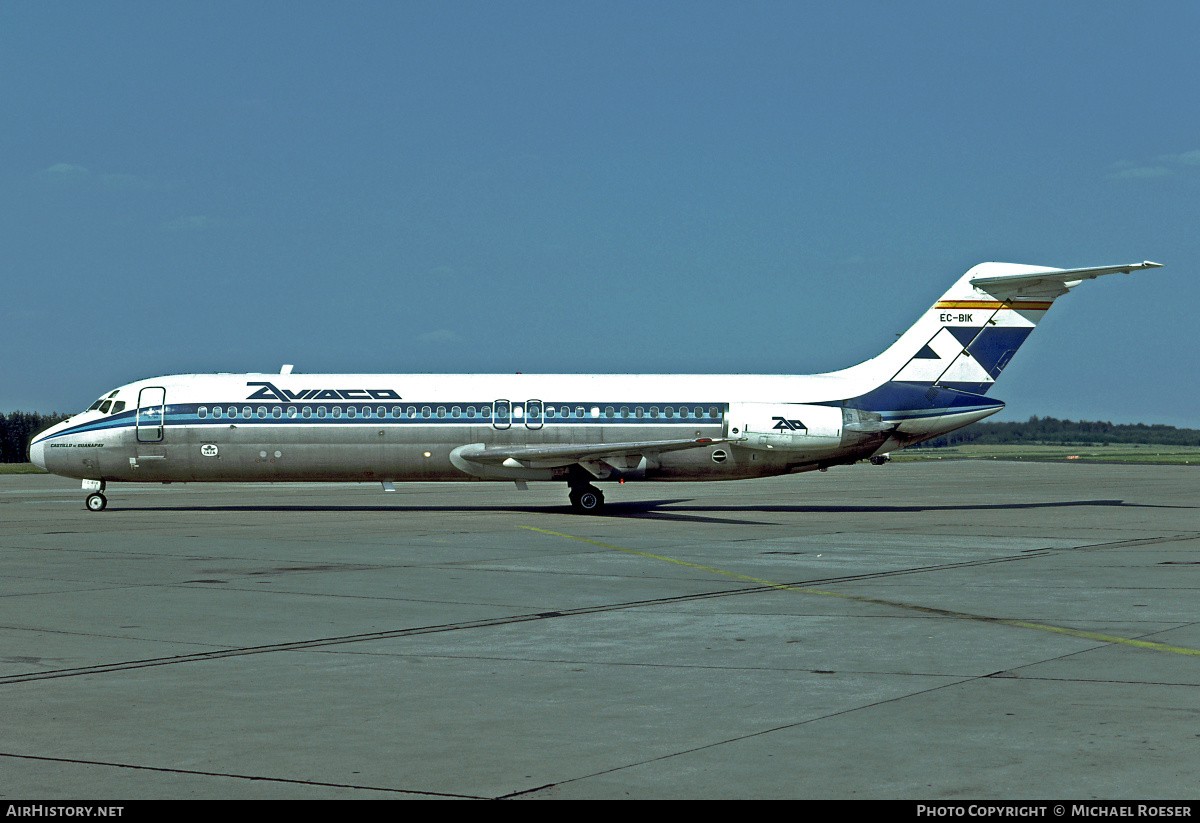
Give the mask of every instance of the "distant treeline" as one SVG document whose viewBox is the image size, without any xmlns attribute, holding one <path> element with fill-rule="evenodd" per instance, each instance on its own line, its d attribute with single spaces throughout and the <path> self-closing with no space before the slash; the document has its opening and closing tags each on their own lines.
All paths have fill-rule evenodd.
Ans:
<svg viewBox="0 0 1200 823">
<path fill-rule="evenodd" d="M 21 463 L 28 462 L 28 445 L 33 436 L 54 424 L 66 419 L 68 415 L 56 413 L 48 415 L 15 411 L 6 415 L 0 412 L 0 463 Z"/>
<path fill-rule="evenodd" d="M 981 422 L 918 445 L 913 448 L 933 448 L 970 444 L 988 445 L 1005 444 L 1021 445 L 1040 444 L 1082 445 L 1097 444 L 1130 444 L 1137 443 L 1188 446 L 1200 446 L 1200 430 L 1178 428 L 1164 425 L 1128 424 L 1063 420 L 1034 416 L 1024 422 Z M 56 413 L 48 415 L 16 411 L 6 415 L 0 413 L 0 463 L 20 463 L 28 461 L 28 445 L 34 435 L 54 424 L 66 419 L 68 415 Z"/>
<path fill-rule="evenodd" d="M 1024 422 L 980 422 L 921 444 L 916 448 L 933 448 L 971 444 L 986 445 L 1010 444 L 1017 445 L 1075 445 L 1130 444 L 1138 443 L 1186 446 L 1200 446 L 1200 430 L 1179 428 L 1158 424 L 1153 425 L 1061 420 L 1051 417 L 1033 416 Z"/>
</svg>

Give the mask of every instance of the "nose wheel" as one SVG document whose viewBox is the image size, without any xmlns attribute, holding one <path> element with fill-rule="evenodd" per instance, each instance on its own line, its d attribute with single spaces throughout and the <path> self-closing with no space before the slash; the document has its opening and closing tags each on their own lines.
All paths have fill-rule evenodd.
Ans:
<svg viewBox="0 0 1200 823">
<path fill-rule="evenodd" d="M 574 512 L 586 514 L 596 514 L 602 511 L 604 506 L 604 497 L 602 492 L 592 485 L 572 488 L 569 496 Z"/>
<path fill-rule="evenodd" d="M 94 492 L 86 497 L 85 502 L 85 506 L 89 511 L 96 512 L 104 510 L 107 504 L 107 499 L 102 493 Z"/>
</svg>

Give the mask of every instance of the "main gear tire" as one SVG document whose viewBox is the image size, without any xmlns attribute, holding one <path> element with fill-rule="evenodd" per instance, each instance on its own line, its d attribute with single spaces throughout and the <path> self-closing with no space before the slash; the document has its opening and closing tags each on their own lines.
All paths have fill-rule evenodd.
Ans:
<svg viewBox="0 0 1200 823">
<path fill-rule="evenodd" d="M 573 489 L 570 494 L 570 500 L 573 508 L 577 513 L 586 514 L 599 514 L 604 508 L 604 497 L 602 492 L 591 485 L 581 488 Z"/>
</svg>

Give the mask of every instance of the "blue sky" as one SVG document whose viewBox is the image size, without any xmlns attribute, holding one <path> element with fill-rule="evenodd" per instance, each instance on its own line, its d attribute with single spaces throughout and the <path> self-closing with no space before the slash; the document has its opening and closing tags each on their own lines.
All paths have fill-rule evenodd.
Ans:
<svg viewBox="0 0 1200 823">
<path fill-rule="evenodd" d="M 809 373 L 846 367 L 880 352 L 972 264 L 989 260 L 1072 267 L 1156 260 L 1166 268 L 1088 282 L 1058 302 L 991 392 L 1009 404 L 999 420 L 1038 415 L 1200 427 L 1193 309 L 1200 247 L 1200 75 L 1195 56 L 1198 3 L 692 2 L 8 3 L 0 5 L 0 361 L 0 410 L 78 411 L 107 388 L 154 374 L 215 371 L 392 372 L 556 372 Z"/>
</svg>

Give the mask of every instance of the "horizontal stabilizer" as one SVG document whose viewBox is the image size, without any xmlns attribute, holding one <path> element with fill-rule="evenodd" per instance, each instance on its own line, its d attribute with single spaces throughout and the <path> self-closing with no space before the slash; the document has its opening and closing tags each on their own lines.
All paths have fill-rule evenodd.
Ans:
<svg viewBox="0 0 1200 823">
<path fill-rule="evenodd" d="M 1085 280 L 1113 273 L 1127 273 L 1135 270 L 1161 267 L 1163 265 L 1150 261 L 1114 266 L 1061 270 L 1057 269 L 1044 269 L 1022 273 L 970 279 L 971 284 L 1000 298 L 1019 297 L 1052 297 L 1064 294 L 1071 288 Z"/>
</svg>

